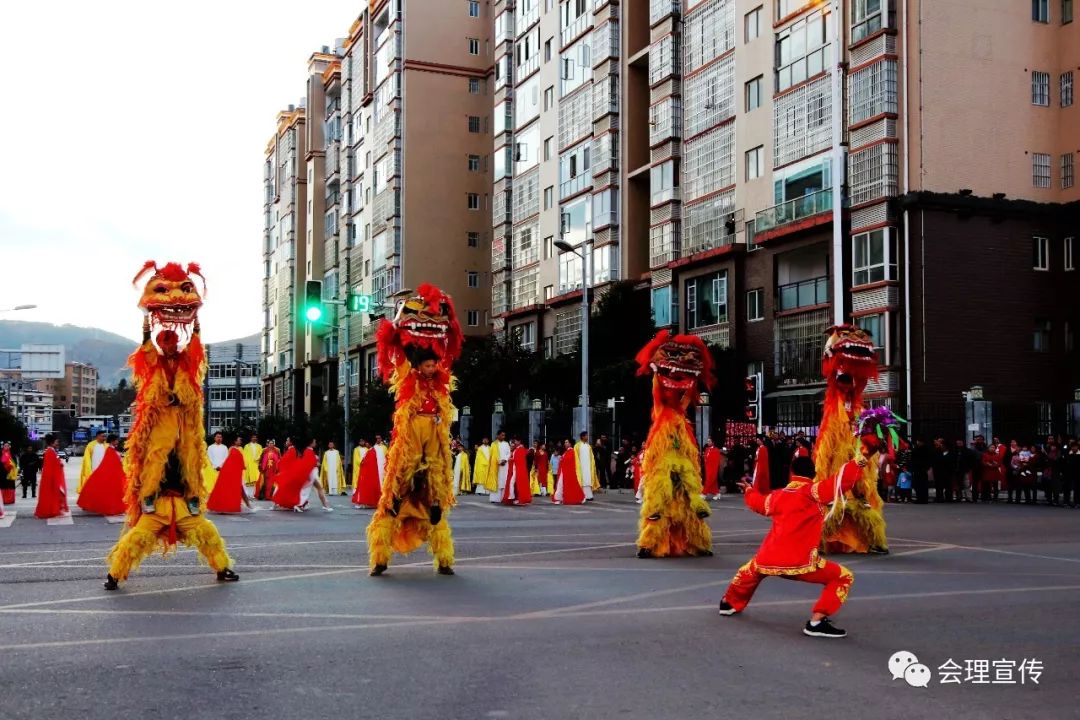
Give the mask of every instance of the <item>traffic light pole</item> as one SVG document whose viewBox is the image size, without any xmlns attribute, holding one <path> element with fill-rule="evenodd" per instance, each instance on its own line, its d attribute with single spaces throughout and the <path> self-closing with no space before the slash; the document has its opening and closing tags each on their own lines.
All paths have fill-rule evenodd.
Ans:
<svg viewBox="0 0 1080 720">
<path fill-rule="evenodd" d="M 345 376 L 344 405 L 344 439 L 342 468 L 351 459 L 350 410 L 350 376 L 348 359 L 350 339 L 349 330 L 349 323 L 350 311 L 349 304 L 347 300 L 324 300 L 324 304 L 337 306 L 342 308 L 342 324 L 340 328 L 342 333 L 342 341 L 344 345 L 344 372 Z M 340 345 L 338 351 L 339 363 L 342 362 L 342 353 Z M 349 296 L 348 290 L 346 286 L 345 298 Z"/>
</svg>

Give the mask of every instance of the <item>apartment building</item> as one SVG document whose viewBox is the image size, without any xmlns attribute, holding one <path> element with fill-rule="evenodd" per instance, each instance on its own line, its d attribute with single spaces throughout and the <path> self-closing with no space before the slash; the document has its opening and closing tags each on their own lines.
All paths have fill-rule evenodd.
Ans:
<svg viewBox="0 0 1080 720">
<path fill-rule="evenodd" d="M 208 435 L 229 428 L 255 428 L 261 416 L 261 398 L 262 382 L 260 378 L 261 350 L 259 345 L 238 343 L 208 344 L 207 351 L 208 367 L 204 385 L 206 427 Z"/>
<path fill-rule="evenodd" d="M 395 295 L 429 281 L 452 295 L 465 333 L 473 335 L 490 333 L 491 102 L 489 92 L 492 58 L 490 9 L 487 0 L 371 0 L 348 29 L 348 35 L 310 58 L 303 146 L 305 195 L 294 207 L 305 217 L 296 237 L 303 238 L 303 256 L 296 258 L 291 309 L 303 300 L 303 280 L 322 280 L 324 299 L 342 301 L 350 291 L 371 297 L 371 311 L 350 315 L 347 344 L 341 308 L 331 304 L 324 323 L 306 323 L 294 313 L 291 325 L 280 315 L 266 319 L 266 335 L 295 333 L 293 408 L 311 415 L 340 400 L 348 386 L 356 395 L 364 378 L 375 374 L 374 327 L 379 318 L 394 312 Z"/>
<path fill-rule="evenodd" d="M 64 364 L 64 377 L 41 381 L 43 390 L 50 393 L 58 411 L 74 410 L 75 414 L 80 416 L 97 414 L 96 398 L 99 376 L 98 370 L 94 365 L 78 362 L 69 362 Z"/>
<path fill-rule="evenodd" d="M 305 170 L 307 112 L 304 106 L 291 105 L 278 114 L 276 130 L 267 145 L 264 167 L 263 309 L 264 317 L 262 336 L 262 400 L 264 413 L 289 417 L 303 413 L 305 329 L 301 320 L 304 295 L 304 281 L 307 276 L 307 211 L 308 188 Z"/>
<path fill-rule="evenodd" d="M 828 327 L 852 319 L 871 332 L 878 346 L 880 373 L 867 389 L 869 400 L 907 408 L 927 427 L 954 427 L 963 411 L 961 392 L 974 385 L 1044 428 L 1061 428 L 1080 378 L 1073 337 L 1080 317 L 1071 284 L 1079 197 L 1075 180 L 1078 116 L 1073 102 L 1074 72 L 1080 72 L 1080 42 L 1070 0 L 1043 0 L 972 9 L 942 0 L 642 0 L 503 0 L 491 3 L 494 30 L 492 302 L 494 328 L 547 355 L 574 351 L 580 331 L 581 254 L 588 258 L 587 283 L 595 292 L 614 279 L 638 280 L 651 295 L 654 322 L 735 350 L 749 373 L 764 373 L 766 424 L 795 427 L 816 424 L 823 392 L 819 363 Z M 1001 323 L 1018 339 L 984 349 L 986 328 Z"/>
</svg>

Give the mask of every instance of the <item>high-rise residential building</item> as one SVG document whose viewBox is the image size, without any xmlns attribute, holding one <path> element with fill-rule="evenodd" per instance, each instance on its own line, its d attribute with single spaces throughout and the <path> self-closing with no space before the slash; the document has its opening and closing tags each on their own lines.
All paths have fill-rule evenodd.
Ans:
<svg viewBox="0 0 1080 720">
<path fill-rule="evenodd" d="M 264 336 L 293 337 L 293 412 L 317 413 L 375 373 L 374 322 L 394 311 L 394 295 L 430 281 L 452 295 L 464 331 L 470 335 L 490 333 L 491 100 L 488 92 L 492 61 L 490 3 L 477 0 L 371 0 L 349 29 L 348 36 L 312 56 L 305 103 L 307 126 L 299 156 L 305 158 L 304 197 L 295 207 L 305 217 L 296 230 L 304 249 L 298 249 L 290 303 L 292 317 L 266 317 Z M 325 299 L 343 301 L 348 291 L 371 298 L 371 310 L 351 315 L 347 345 L 339 306 L 330 305 L 326 323 L 305 323 L 295 308 L 303 299 L 303 281 L 322 280 Z M 276 227 L 277 215 L 267 217 L 268 228 Z M 264 396 L 265 408 L 280 408 Z M 338 360 L 348 350 L 348 363 Z"/>
<path fill-rule="evenodd" d="M 574 351 L 580 335 L 583 259 L 588 286 L 597 287 L 641 273 L 620 250 L 619 102 L 620 52 L 619 2 L 576 0 L 495 0 L 492 4 L 495 49 L 493 134 L 492 297 L 493 328 L 517 339 L 523 347 L 551 355 Z"/>
<path fill-rule="evenodd" d="M 589 258 L 587 284 L 599 291 L 613 279 L 639 280 L 651 295 L 654 321 L 735 351 L 748 372 L 764 374 L 765 424 L 790 427 L 816 426 L 823 390 L 820 361 L 828 327 L 852 319 L 874 334 L 881 370 L 866 392 L 870 401 L 908 408 L 924 432 L 965 427 L 961 392 L 977 385 L 1028 427 L 1060 429 L 1080 378 L 1074 338 L 1080 316 L 1073 278 L 1080 195 L 1074 176 L 1080 120 L 1074 101 L 1074 73 L 1080 72 L 1080 31 L 1072 19 L 1072 0 L 1038 0 L 969 12 L 945 0 L 641 0 L 496 0 L 490 8 L 494 30 L 492 304 L 496 328 L 549 355 L 574 351 L 580 331 L 580 258 L 558 248 L 560 240 Z M 989 340 L 987 328 L 1009 328 L 1010 342 Z"/>
<path fill-rule="evenodd" d="M 306 235 L 308 187 L 304 170 L 307 144 L 305 107 L 290 106 L 278 114 L 277 127 L 267 146 L 264 167 L 263 309 L 264 317 L 262 344 L 263 412 L 290 417 L 303 412 L 305 329 L 301 319 L 307 264 Z"/>
<path fill-rule="evenodd" d="M 260 369 L 261 365 L 260 348 L 258 344 L 225 343 L 207 345 L 208 368 L 204 383 L 205 407 L 207 434 L 233 428 L 255 429 L 261 415 L 261 390 Z"/>
</svg>

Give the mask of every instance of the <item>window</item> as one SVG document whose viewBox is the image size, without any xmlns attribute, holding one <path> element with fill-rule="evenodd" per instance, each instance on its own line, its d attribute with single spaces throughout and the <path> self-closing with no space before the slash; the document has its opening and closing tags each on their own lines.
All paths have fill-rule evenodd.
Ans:
<svg viewBox="0 0 1080 720">
<path fill-rule="evenodd" d="M 745 83 L 745 103 L 746 113 L 760 107 L 762 98 L 762 82 L 763 76 L 759 76 Z"/>
<path fill-rule="evenodd" d="M 479 55 L 479 39 L 475 38 L 468 38 L 468 50 L 469 54 L 474 55 Z"/>
<path fill-rule="evenodd" d="M 718 324 L 727 321 L 727 278 L 725 270 L 691 279 L 686 282 L 686 327 L 691 330 Z"/>
<path fill-rule="evenodd" d="M 1049 89 L 1049 83 L 1050 77 L 1049 73 L 1037 71 L 1032 71 L 1032 104 L 1040 106 L 1049 106 L 1050 102 Z"/>
<path fill-rule="evenodd" d="M 651 304 L 654 326 L 661 329 L 673 325 L 672 300 L 672 285 L 653 288 L 651 292 Z"/>
<path fill-rule="evenodd" d="M 552 57 L 552 38 L 545 41 L 544 48 L 544 61 L 545 63 L 550 61 Z"/>
<path fill-rule="evenodd" d="M 469 0 L 468 5 L 468 15 L 475 18 L 480 16 L 480 9 L 479 0 Z"/>
<path fill-rule="evenodd" d="M 764 309 L 763 304 L 764 296 L 764 292 L 763 288 L 758 288 L 747 292 L 747 321 L 759 321 L 764 319 Z"/>
<path fill-rule="evenodd" d="M 470 288 L 479 288 L 479 273 L 476 271 L 467 271 L 467 286 Z"/>
<path fill-rule="evenodd" d="M 470 94 L 480 94 L 480 80 L 477 78 L 468 78 L 468 88 Z"/>
<path fill-rule="evenodd" d="M 777 33 L 775 47 L 776 85 L 777 92 L 787 89 L 821 73 L 829 66 L 831 49 L 830 42 L 830 26 L 834 20 L 831 14 L 826 14 L 818 10 Z"/>
<path fill-rule="evenodd" d="M 543 209 L 547 210 L 552 207 L 553 203 L 553 186 L 549 186 L 543 190 Z"/>
<path fill-rule="evenodd" d="M 545 260 L 551 258 L 554 253 L 554 247 L 553 236 L 548 236 L 544 238 L 543 249 L 543 257 Z"/>
<path fill-rule="evenodd" d="M 479 243 L 479 232 L 473 231 L 468 231 L 467 234 L 467 243 L 469 247 L 478 247 Z"/>
<path fill-rule="evenodd" d="M 871 35 L 882 28 L 882 0 L 852 0 L 852 17 L 851 42 L 855 43 Z"/>
<path fill-rule="evenodd" d="M 1073 103 L 1073 71 L 1068 71 L 1060 75 L 1059 83 L 1060 89 L 1060 99 L 1061 107 L 1070 107 Z"/>
<path fill-rule="evenodd" d="M 1074 153 L 1066 153 L 1061 156 L 1061 180 L 1063 189 L 1071 188 L 1074 184 Z"/>
<path fill-rule="evenodd" d="M 545 302 L 550 300 L 554 295 L 554 285 L 546 285 L 544 288 L 544 298 Z"/>
<path fill-rule="evenodd" d="M 1044 237 L 1036 237 L 1033 237 L 1033 270 L 1049 271 L 1049 239 Z"/>
<path fill-rule="evenodd" d="M 858 325 L 869 334 L 874 346 L 877 357 L 878 364 L 882 365 L 886 364 L 885 344 L 886 340 L 885 333 L 885 315 L 881 313 L 872 315 L 867 315 L 857 318 Z"/>
<path fill-rule="evenodd" d="M 545 139 L 543 143 L 543 160 L 550 160 L 552 156 L 553 136 Z"/>
<path fill-rule="evenodd" d="M 1075 268 L 1073 256 L 1074 237 L 1065 237 L 1063 244 L 1063 249 L 1064 271 L 1073 271 Z"/>
<path fill-rule="evenodd" d="M 1033 347 L 1034 351 L 1039 352 L 1049 352 L 1052 329 L 1051 321 L 1048 319 L 1036 319 L 1034 328 Z"/>
<path fill-rule="evenodd" d="M 523 349 L 531 352 L 536 350 L 535 342 L 536 342 L 535 334 L 536 322 L 514 326 L 511 331 L 512 337 L 516 340 L 519 346 Z"/>
<path fill-rule="evenodd" d="M 1032 20 L 1036 22 L 1045 23 L 1049 23 L 1049 0 L 1032 0 Z"/>
<path fill-rule="evenodd" d="M 468 170 L 472 172 L 478 172 L 480 169 L 480 155 L 468 155 Z"/>
<path fill-rule="evenodd" d="M 550 86 L 544 90 L 544 99 L 543 106 L 544 110 L 548 110 L 552 107 L 553 103 L 553 86 Z"/>
<path fill-rule="evenodd" d="M 674 162 L 669 161 L 653 167 L 650 170 L 651 204 L 656 205 L 672 200 L 675 196 L 674 190 L 679 184 L 679 178 L 674 168 Z"/>
<path fill-rule="evenodd" d="M 480 117 L 478 116 L 468 116 L 468 131 L 471 133 L 481 133 Z"/>
<path fill-rule="evenodd" d="M 759 37 L 761 33 L 761 22 L 763 7 L 759 7 L 747 13 L 744 17 L 744 42 L 749 43 L 750 41 Z"/>
<path fill-rule="evenodd" d="M 1050 154 L 1033 153 L 1033 183 L 1034 187 L 1043 188 L 1051 188 Z"/>
<path fill-rule="evenodd" d="M 748 151 L 745 154 L 745 176 L 747 181 L 761 177 L 764 172 L 763 157 L 764 159 L 763 146 L 758 147 Z"/>
<path fill-rule="evenodd" d="M 1062 24 L 1067 24 L 1073 22 L 1073 0 L 1061 0 L 1061 8 Z"/>
<path fill-rule="evenodd" d="M 897 248 L 895 235 L 888 232 L 888 242 L 886 242 L 887 229 L 880 229 L 858 234 L 853 237 L 852 279 L 854 287 L 897 278 Z"/>
<path fill-rule="evenodd" d="M 475 193 L 467 193 L 467 205 L 469 210 L 479 210 L 480 208 L 479 194 Z"/>
<path fill-rule="evenodd" d="M 475 327 L 479 326 L 479 310 L 467 310 L 467 325 L 470 327 Z"/>
</svg>

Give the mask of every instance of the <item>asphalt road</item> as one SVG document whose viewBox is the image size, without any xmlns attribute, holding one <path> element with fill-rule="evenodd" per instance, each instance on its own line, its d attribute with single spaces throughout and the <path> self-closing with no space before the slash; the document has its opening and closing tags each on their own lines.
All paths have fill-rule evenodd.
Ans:
<svg viewBox="0 0 1080 720">
<path fill-rule="evenodd" d="M 541 499 L 527 508 L 506 508 L 465 497 L 450 517 L 459 551 L 456 577 L 435 576 L 426 552 L 397 558 L 385 578 L 368 578 L 363 532 L 370 514 L 334 497 L 335 512 L 283 513 L 267 511 L 215 519 L 236 559 L 240 583 L 220 585 L 190 551 L 147 561 L 118 594 L 102 590 L 103 557 L 121 527 L 98 517 L 75 516 L 71 525 L 48 525 L 32 517 L 33 505 L 20 500 L 15 521 L 0 536 L 0 718 L 184 717 L 193 718 L 796 718 L 1076 718 L 1080 664 L 1080 511 L 1042 507 L 939 505 L 887 507 L 892 555 L 844 560 L 856 575 L 850 600 L 835 621 L 851 633 L 843 640 L 818 640 L 800 634 L 819 587 L 777 579 L 766 580 L 745 614 L 719 618 L 715 606 L 732 574 L 754 551 L 768 524 L 732 498 L 713 503 L 716 556 L 702 559 L 636 560 L 633 547 L 637 509 L 630 495 L 610 493 L 582 508 L 556 507 Z M 930 686 L 914 688 L 888 671 L 889 657 L 908 650 L 930 669 Z M 1038 683 L 1018 670 L 1025 659 L 1042 664 Z M 988 677 L 1014 681 L 979 684 L 980 670 L 968 660 L 990 663 Z M 961 667 L 958 684 L 942 684 L 949 659 Z"/>
</svg>

